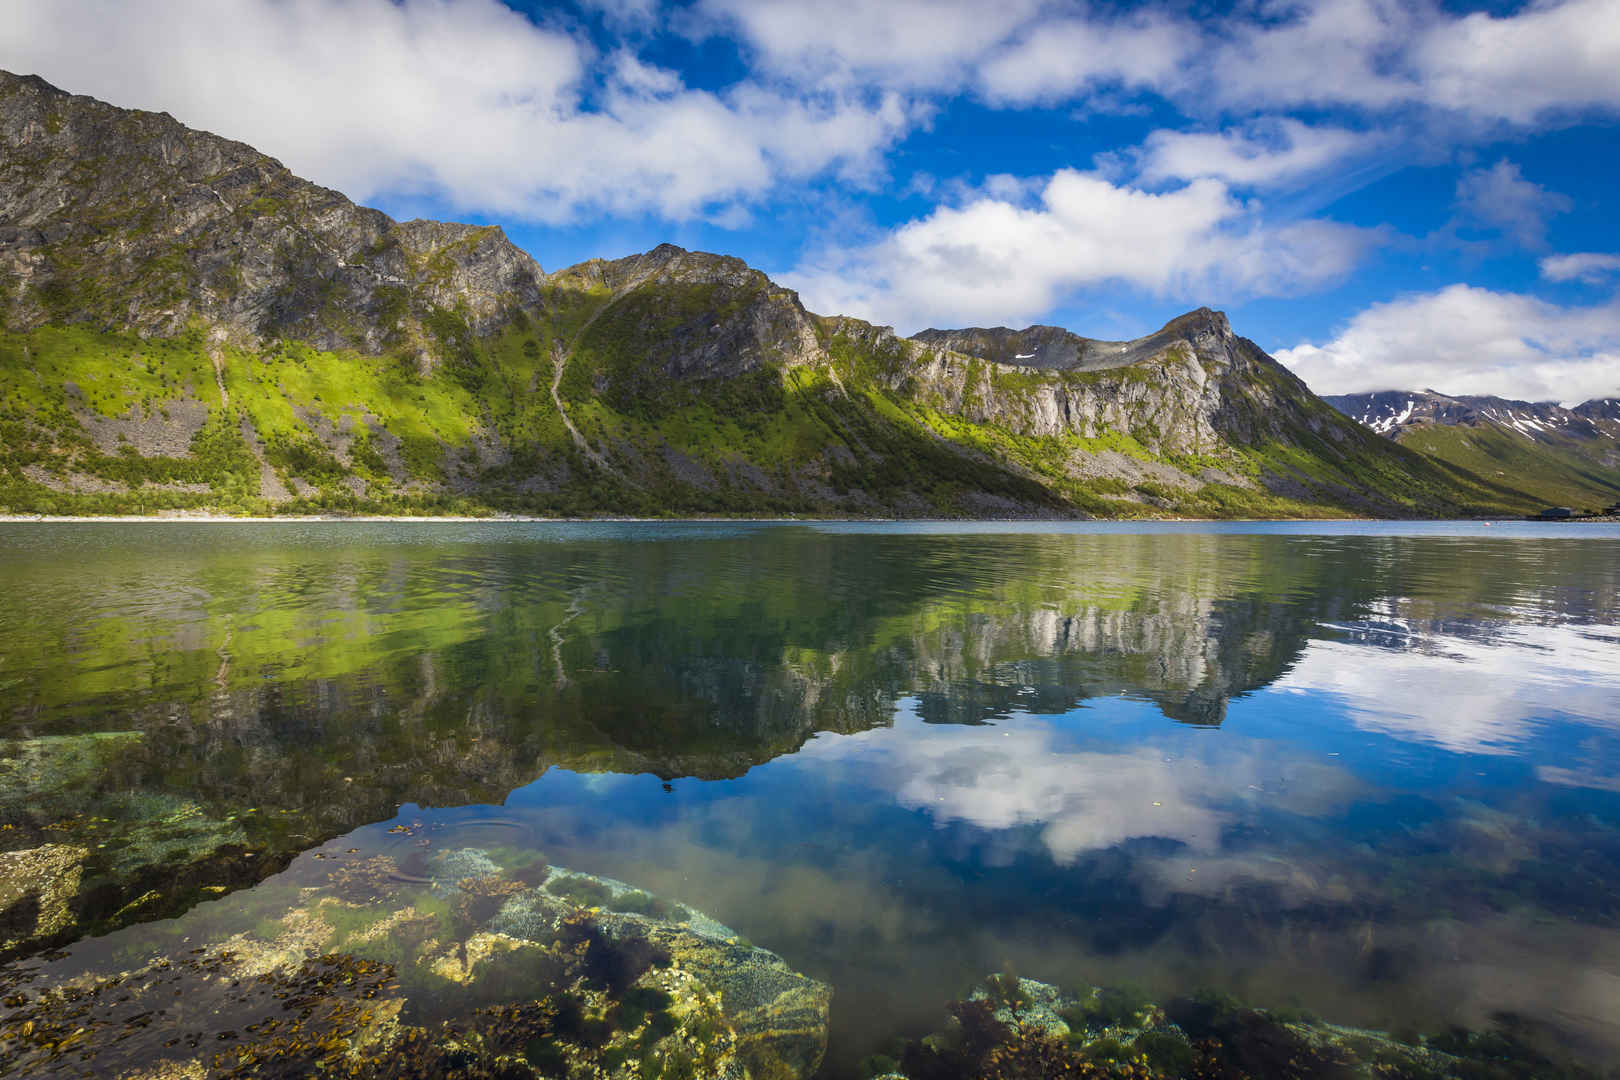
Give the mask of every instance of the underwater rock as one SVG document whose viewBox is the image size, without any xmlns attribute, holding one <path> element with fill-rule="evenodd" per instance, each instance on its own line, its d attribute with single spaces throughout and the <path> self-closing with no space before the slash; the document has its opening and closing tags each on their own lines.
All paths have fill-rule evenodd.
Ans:
<svg viewBox="0 0 1620 1080">
<path fill-rule="evenodd" d="M 501 874 L 501 869 L 484 850 L 475 848 L 457 848 L 437 852 L 428 860 L 428 870 L 433 879 L 432 890 L 438 896 L 452 896 L 458 891 L 458 883 L 464 880 L 497 877 Z"/>
<path fill-rule="evenodd" d="M 50 931 L 0 930 L 0 957 L 25 955 L 128 924 L 174 914 L 230 888 L 255 882 L 282 866 L 291 852 L 274 859 L 253 850 L 241 816 L 217 816 L 193 800 L 141 789 L 136 779 L 147 741 L 141 731 L 97 733 L 0 740 L 0 848 L 5 859 L 32 858 L 26 852 L 70 848 L 80 852 L 70 890 L 60 874 L 51 886 Z M 0 904 L 0 911 L 22 898 L 14 896 Z M 27 920 L 20 907 L 9 921 Z"/>
<path fill-rule="evenodd" d="M 1455 1031 L 1428 1038 L 1413 1035 L 1403 1040 L 1384 1032 L 1334 1025 L 1294 1011 L 1255 1009 L 1217 994 L 1178 998 L 1163 1006 L 1130 989 L 1097 987 L 1069 992 L 1047 983 L 993 974 L 967 998 L 949 1003 L 950 1022 L 940 1031 L 906 1045 L 898 1063 L 886 1058 L 869 1058 L 868 1069 L 874 1080 L 1025 1080 L 1056 1076 L 1144 1080 L 1330 1077 L 1339 1080 L 1589 1080 L 1596 1076 L 1576 1066 L 1559 1066 L 1506 1032 L 1472 1033 Z"/>
<path fill-rule="evenodd" d="M 51 944 L 73 925 L 72 901 L 78 891 L 87 849 L 72 845 L 48 844 L 37 848 L 0 853 L 0 956 L 26 951 L 31 947 Z"/>
<path fill-rule="evenodd" d="M 725 1020 L 736 1032 L 740 1054 L 756 1063 L 756 1072 L 776 1061 L 796 1075 L 813 1074 L 825 1054 L 832 987 L 794 972 L 780 956 L 746 942 L 736 931 L 701 913 L 656 898 L 621 881 L 558 868 L 541 887 L 518 894 L 507 901 L 491 923 L 492 928 L 517 937 L 539 940 L 554 932 L 561 921 L 588 899 L 602 932 L 613 940 L 644 939 L 668 953 L 675 968 L 689 972 L 718 997 Z"/>
<path fill-rule="evenodd" d="M 122 971 L 77 967 L 72 954 L 54 954 L 42 964 L 0 966 L 0 1073 L 47 1077 L 103 1075 L 159 1080 L 247 1075 L 291 1078 L 317 1074 L 364 1080 L 414 1080 L 453 1075 L 467 1080 L 584 1077 L 606 1080 L 784 1080 L 813 1073 L 825 1050 L 830 991 L 708 917 L 615 881 L 571 872 L 537 872 L 533 863 L 507 873 L 484 851 L 463 848 L 438 857 L 435 877 L 419 879 L 396 872 L 383 856 L 359 857 L 335 868 L 322 884 L 297 889 L 297 906 L 253 927 Z M 445 893 L 449 873 L 491 871 L 459 880 Z M 575 896 L 602 900 L 588 909 Z M 385 884 L 387 901 L 373 896 Z"/>
</svg>

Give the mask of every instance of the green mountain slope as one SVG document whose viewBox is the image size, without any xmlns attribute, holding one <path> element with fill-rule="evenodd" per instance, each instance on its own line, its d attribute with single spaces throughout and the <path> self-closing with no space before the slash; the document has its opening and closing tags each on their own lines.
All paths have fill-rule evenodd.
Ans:
<svg viewBox="0 0 1620 1080">
<path fill-rule="evenodd" d="M 1036 327 L 1075 352 L 1031 368 L 984 345 L 999 332 L 928 332 L 911 341 L 857 320 L 811 315 L 790 292 L 736 259 L 673 248 L 546 273 L 496 228 L 391 219 L 300 179 L 252 148 L 185 128 L 167 115 L 126 111 L 23 77 L 0 75 L 0 507 L 15 512 L 146 512 L 169 508 L 259 511 L 798 514 L 964 516 L 1443 514 L 1522 508 L 1523 493 L 1390 444 L 1332 409 L 1212 311 L 1198 310 L 1133 343 L 1099 343 Z"/>
<path fill-rule="evenodd" d="M 1612 399 L 1595 399 L 1571 409 L 1549 402 L 1532 403 L 1487 396 L 1450 396 L 1431 391 L 1389 392 L 1328 397 L 1330 404 L 1401 445 L 1442 461 L 1479 481 L 1512 489 L 1538 508 L 1556 504 L 1593 512 L 1620 502 L 1620 404 Z"/>
<path fill-rule="evenodd" d="M 1620 466 L 1594 459 L 1589 446 L 1567 439 L 1534 440 L 1496 426 L 1466 427 L 1434 425 L 1403 432 L 1399 444 L 1446 461 L 1482 477 L 1487 477 L 1524 491 L 1527 500 L 1544 505 L 1563 505 L 1594 512 L 1620 502 Z"/>
</svg>

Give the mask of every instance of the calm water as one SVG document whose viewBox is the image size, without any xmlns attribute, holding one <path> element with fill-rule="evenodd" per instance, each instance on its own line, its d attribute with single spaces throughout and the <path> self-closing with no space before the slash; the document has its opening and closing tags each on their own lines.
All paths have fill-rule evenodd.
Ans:
<svg viewBox="0 0 1620 1080">
<path fill-rule="evenodd" d="M 1542 1037 L 1602 1062 L 1620 1062 L 1620 529 L 1612 526 L 1065 526 L 272 524 L 268 525 L 0 525 L 0 851 L 91 837 L 81 921 L 99 933 L 70 946 L 73 964 L 115 966 L 155 950 L 248 928 L 327 870 L 320 858 L 431 843 L 542 851 L 551 862 L 619 879 L 708 913 L 836 989 L 828 1074 L 842 1077 L 891 1037 L 936 1027 L 944 1000 L 1006 965 L 1045 981 L 1137 985 L 1153 995 L 1216 986 L 1260 1005 L 1300 1006 L 1342 1023 L 1427 1029 L 1512 1014 Z"/>
</svg>

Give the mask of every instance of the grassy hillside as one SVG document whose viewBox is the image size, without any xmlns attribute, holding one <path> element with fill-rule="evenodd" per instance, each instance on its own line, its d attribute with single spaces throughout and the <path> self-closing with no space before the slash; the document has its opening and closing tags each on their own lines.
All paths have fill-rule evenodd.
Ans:
<svg viewBox="0 0 1620 1080">
<path fill-rule="evenodd" d="M 0 507 L 12 512 L 125 513 L 194 508 L 241 512 L 637 514 L 902 514 L 922 516 L 1321 516 L 1351 512 L 1336 494 L 1371 485 L 1412 514 L 1517 508 L 1503 489 L 1401 454 L 1330 454 L 1308 430 L 1202 454 L 1155 451 L 1145 430 L 1035 436 L 949 408 L 897 374 L 905 350 L 855 339 L 831 319 L 818 322 L 819 362 L 762 364 L 728 378 L 672 379 L 648 366 L 663 351 L 659 334 L 742 301 L 701 288 L 610 306 L 611 290 L 557 289 L 545 319 L 516 321 L 494 337 L 478 338 L 449 311 L 431 317 L 444 358 L 427 369 L 412 355 L 327 351 L 289 340 L 259 350 L 208 342 L 201 330 L 162 340 L 61 325 L 0 332 Z M 990 390 L 1005 402 L 1076 373 L 1029 373 L 989 370 Z M 1123 464 L 1089 474 L 1074 464 L 1096 460 Z"/>
<path fill-rule="evenodd" d="M 1620 469 L 1595 460 L 1590 448 L 1572 439 L 1534 440 L 1487 423 L 1477 426 L 1429 425 L 1410 428 L 1401 434 L 1399 444 L 1448 463 L 1486 482 L 1517 491 L 1533 509 L 1551 505 L 1564 505 L 1578 509 L 1597 510 L 1620 501 Z"/>
</svg>

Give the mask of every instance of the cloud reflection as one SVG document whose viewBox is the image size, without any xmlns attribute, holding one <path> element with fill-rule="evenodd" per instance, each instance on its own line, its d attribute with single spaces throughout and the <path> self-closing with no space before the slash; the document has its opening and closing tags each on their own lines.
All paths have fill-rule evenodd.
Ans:
<svg viewBox="0 0 1620 1080">
<path fill-rule="evenodd" d="M 1343 703 L 1356 727 L 1406 740 L 1429 743 L 1459 753 L 1513 755 L 1549 717 L 1574 716 L 1593 724 L 1620 726 L 1620 630 L 1611 627 L 1514 625 L 1463 636 L 1454 632 L 1424 632 L 1397 622 L 1386 627 L 1348 627 L 1361 641 L 1314 641 L 1275 688 L 1330 696 Z"/>
<path fill-rule="evenodd" d="M 860 772 L 866 781 L 891 791 L 899 805 L 929 814 L 939 826 L 958 823 L 997 833 L 1033 827 L 1053 860 L 1068 865 L 1083 855 L 1140 839 L 1168 839 L 1195 853 L 1214 853 L 1222 847 L 1222 831 L 1261 805 L 1300 814 L 1319 814 L 1341 805 L 1359 789 L 1358 781 L 1334 766 L 1279 754 L 1250 741 L 1226 737 L 1217 742 L 1187 732 L 1161 743 L 1135 743 L 1115 749 L 1075 745 L 1054 725 L 1029 716 L 1005 726 L 943 728 L 919 723 L 907 702 L 896 719 L 896 730 L 814 741 L 804 752 Z"/>
</svg>

